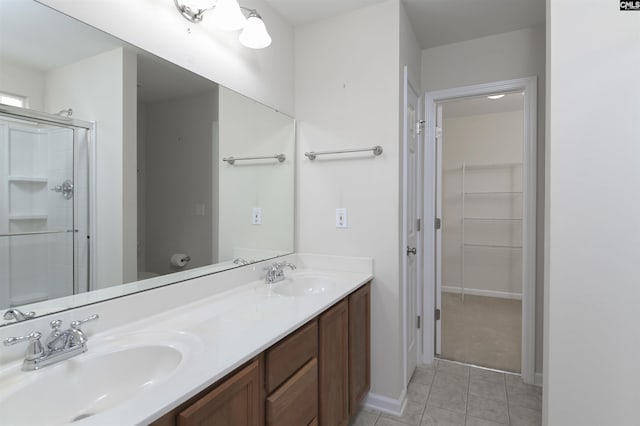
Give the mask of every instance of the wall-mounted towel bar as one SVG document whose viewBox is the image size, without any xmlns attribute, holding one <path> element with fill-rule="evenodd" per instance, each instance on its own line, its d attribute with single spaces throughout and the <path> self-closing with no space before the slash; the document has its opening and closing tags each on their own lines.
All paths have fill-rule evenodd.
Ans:
<svg viewBox="0 0 640 426">
<path fill-rule="evenodd" d="M 272 156 L 252 157 L 242 157 L 238 158 L 232 157 L 223 158 L 223 160 L 221 161 L 227 162 L 232 165 L 237 161 L 250 160 L 274 159 L 276 159 L 280 162 L 284 162 L 286 158 L 284 154 L 279 154 L 277 155 Z"/>
<path fill-rule="evenodd" d="M 315 160 L 318 155 L 337 154 L 352 153 L 357 152 L 372 151 L 374 155 L 378 156 L 382 154 L 383 150 L 380 145 L 374 147 L 368 148 L 357 149 L 341 150 L 330 151 L 316 152 L 313 151 L 303 154 L 311 160 Z"/>
</svg>

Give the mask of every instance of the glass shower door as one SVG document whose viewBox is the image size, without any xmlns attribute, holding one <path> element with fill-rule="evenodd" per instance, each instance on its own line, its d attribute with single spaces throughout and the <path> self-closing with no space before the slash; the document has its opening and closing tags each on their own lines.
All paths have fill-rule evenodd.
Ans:
<svg viewBox="0 0 640 426">
<path fill-rule="evenodd" d="M 75 206 L 77 169 L 74 165 L 77 155 L 76 142 L 78 129 L 39 122 L 22 120 L 0 116 L 0 308 L 24 305 L 78 293 L 80 285 L 78 279 L 84 273 L 78 269 L 83 250 L 76 249 L 78 228 L 74 222 L 75 216 L 79 216 Z M 79 224 L 86 229 L 86 213 L 84 223 Z M 84 272 L 86 282 L 86 266 Z"/>
</svg>

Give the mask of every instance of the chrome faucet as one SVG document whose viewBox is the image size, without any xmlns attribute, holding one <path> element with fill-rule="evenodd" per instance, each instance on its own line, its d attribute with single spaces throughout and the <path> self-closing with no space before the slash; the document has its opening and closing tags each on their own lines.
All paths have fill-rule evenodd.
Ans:
<svg viewBox="0 0 640 426">
<path fill-rule="evenodd" d="M 233 260 L 233 263 L 237 265 L 247 265 L 251 263 L 251 262 L 246 260 L 243 258 L 238 257 Z"/>
<path fill-rule="evenodd" d="M 4 345 L 8 346 L 27 341 L 28 345 L 22 368 L 25 371 L 29 371 L 36 370 L 42 367 L 56 363 L 87 351 L 87 339 L 80 326 L 86 322 L 96 320 L 99 316 L 95 314 L 83 320 L 74 321 L 70 323 L 70 328 L 66 330 L 59 330 L 63 321 L 57 320 L 50 322 L 52 330 L 43 345 L 40 340 L 42 335 L 40 332 L 33 332 L 25 336 L 8 338 L 4 340 Z"/>
<path fill-rule="evenodd" d="M 283 268 L 288 267 L 293 270 L 297 269 L 295 265 L 289 262 L 284 261 L 282 262 L 276 262 L 267 267 L 264 268 L 267 272 L 265 279 L 265 284 L 273 284 L 280 281 L 284 280 L 285 277 Z"/>
<path fill-rule="evenodd" d="M 35 312 L 31 311 L 23 313 L 18 308 L 13 308 L 8 310 L 4 313 L 3 318 L 5 320 L 19 322 L 27 320 L 35 317 Z"/>
</svg>

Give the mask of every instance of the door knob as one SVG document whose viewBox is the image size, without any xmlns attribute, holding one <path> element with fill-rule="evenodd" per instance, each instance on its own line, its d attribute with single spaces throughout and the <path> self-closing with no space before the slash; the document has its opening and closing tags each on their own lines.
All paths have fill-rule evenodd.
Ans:
<svg viewBox="0 0 640 426">
<path fill-rule="evenodd" d="M 409 248 L 411 247 L 407 246 L 407 255 L 412 254 L 416 255 L 417 254 L 417 250 L 414 246 L 414 248 Z"/>
</svg>

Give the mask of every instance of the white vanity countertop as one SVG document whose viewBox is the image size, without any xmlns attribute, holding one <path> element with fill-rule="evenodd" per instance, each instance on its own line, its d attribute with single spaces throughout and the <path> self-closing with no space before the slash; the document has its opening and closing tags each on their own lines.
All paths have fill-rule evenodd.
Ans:
<svg viewBox="0 0 640 426">
<path fill-rule="evenodd" d="M 195 302 L 176 307 L 170 310 L 89 336 L 89 352 L 75 358 L 89 357 L 136 346 L 170 346 L 181 350 L 182 357 L 177 368 L 156 383 L 144 387 L 113 407 L 75 422 L 82 425 L 148 424 L 189 399 L 286 336 L 373 278 L 372 260 L 359 258 L 340 258 L 328 256 L 292 255 L 286 258 L 299 266 L 296 271 L 285 270 L 285 276 L 319 275 L 336 283 L 319 294 L 295 297 L 278 295 L 261 279 L 228 289 Z M 19 372 L 20 384 L 38 379 L 33 372 Z M 134 369 L 135 365 L 125 364 L 122 369 Z M 211 276 L 220 281 L 221 274 Z M 44 374 L 54 365 L 40 371 Z M 182 282 L 185 292 L 190 289 Z"/>
</svg>

